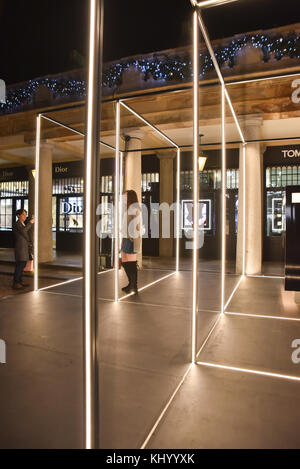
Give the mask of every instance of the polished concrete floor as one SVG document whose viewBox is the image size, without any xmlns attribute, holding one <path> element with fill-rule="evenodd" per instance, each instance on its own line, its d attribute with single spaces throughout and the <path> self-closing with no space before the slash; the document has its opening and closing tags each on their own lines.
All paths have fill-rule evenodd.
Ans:
<svg viewBox="0 0 300 469">
<path fill-rule="evenodd" d="M 83 256 L 79 254 L 60 252 L 53 250 L 53 261 L 43 265 L 43 276 L 54 276 L 55 274 L 60 278 L 65 278 L 64 272 L 68 270 L 71 278 L 73 271 L 81 274 L 83 263 Z M 175 257 L 143 257 L 143 268 L 152 270 L 156 269 L 175 270 Z M 14 260 L 14 249 L 0 248 L 0 271 L 11 272 L 13 268 Z M 280 276 L 284 275 L 284 266 L 282 262 L 264 262 L 263 265 L 262 273 L 266 275 L 271 275 Z M 221 260 L 201 259 L 199 267 L 201 271 L 218 272 L 221 270 Z M 180 270 L 192 270 L 192 259 L 188 257 L 181 257 L 180 262 Z M 226 260 L 226 271 L 231 274 L 235 274 L 235 262 L 231 260 Z"/>
<path fill-rule="evenodd" d="M 174 274 L 168 270 L 148 269 L 140 272 L 140 295 L 127 297 L 120 291 L 123 298 L 117 305 L 113 301 L 113 271 L 98 275 L 100 386 L 101 448 L 140 448 L 146 440 L 149 448 L 299 448 L 300 382 L 287 377 L 300 377 L 300 365 L 292 362 L 292 341 L 300 337 L 300 307 L 292 293 L 284 291 L 282 278 L 246 278 L 242 280 L 227 308 L 227 314 L 220 316 L 220 274 L 216 272 L 200 272 L 199 293 L 199 312 L 197 320 L 199 361 L 202 365 L 195 365 L 189 370 L 191 354 L 191 305 L 192 273 L 187 271 Z M 82 442 L 82 281 L 76 281 L 36 293 L 32 292 L 0 300 L 0 337 L 7 343 L 7 364 L 0 366 L 0 448 L 81 448 Z M 228 300 L 240 278 L 234 275 L 226 275 L 225 295 Z M 150 432 L 160 416 L 161 420 L 154 433 Z M 126 282 L 122 271 L 120 277 L 121 286 Z"/>
</svg>

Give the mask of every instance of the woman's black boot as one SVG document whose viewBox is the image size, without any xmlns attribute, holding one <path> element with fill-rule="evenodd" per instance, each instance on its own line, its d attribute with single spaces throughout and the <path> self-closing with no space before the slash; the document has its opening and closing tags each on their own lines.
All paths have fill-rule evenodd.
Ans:
<svg viewBox="0 0 300 469">
<path fill-rule="evenodd" d="M 125 291 L 128 293 L 133 293 L 133 291 L 136 295 L 138 293 L 137 282 L 137 263 L 136 261 L 132 261 L 127 263 L 128 274 L 130 283 L 128 287 Z"/>
<path fill-rule="evenodd" d="M 137 261 L 132 263 L 133 264 L 132 269 L 133 269 L 132 280 L 132 289 L 136 295 L 137 293 L 138 295 L 138 266 Z"/>
<path fill-rule="evenodd" d="M 129 262 L 122 262 L 122 265 L 127 276 L 129 282 L 127 286 L 122 288 L 122 291 L 129 293 L 131 289 L 131 282 L 130 269 Z"/>
</svg>

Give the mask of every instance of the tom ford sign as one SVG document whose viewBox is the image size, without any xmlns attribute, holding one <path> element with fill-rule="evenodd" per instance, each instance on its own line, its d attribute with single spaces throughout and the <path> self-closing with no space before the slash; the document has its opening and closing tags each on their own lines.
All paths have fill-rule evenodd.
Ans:
<svg viewBox="0 0 300 469">
<path fill-rule="evenodd" d="M 284 145 L 276 147 L 268 147 L 264 155 L 264 162 L 265 166 L 281 165 L 282 166 L 291 166 L 296 165 L 297 167 L 300 163 L 300 145 Z"/>
<path fill-rule="evenodd" d="M 300 149 L 284 149 L 286 150 L 282 150 L 281 152 L 283 156 L 283 158 L 300 158 Z"/>
<path fill-rule="evenodd" d="M 6 86 L 4 80 L 0 79 L 0 102 L 1 104 L 5 104 L 6 102 Z"/>
</svg>

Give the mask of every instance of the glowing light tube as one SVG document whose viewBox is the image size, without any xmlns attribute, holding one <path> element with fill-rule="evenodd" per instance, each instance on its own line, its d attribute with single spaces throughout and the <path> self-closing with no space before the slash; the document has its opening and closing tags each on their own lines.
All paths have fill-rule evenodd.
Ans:
<svg viewBox="0 0 300 469">
<path fill-rule="evenodd" d="M 114 273 L 115 283 L 115 302 L 119 302 L 119 263 L 120 223 L 119 211 L 120 209 L 120 102 L 118 101 L 116 105 L 116 138 L 115 169 L 115 193 L 114 216 L 114 250 L 115 248 L 114 257 Z"/>
<path fill-rule="evenodd" d="M 224 89 L 224 90 L 226 98 L 230 108 L 232 114 L 236 125 L 241 139 L 244 144 L 246 143 L 245 140 L 243 133 L 240 126 L 235 112 L 229 95 L 227 90 L 225 86 Z"/>
<path fill-rule="evenodd" d="M 180 163 L 181 157 L 181 152 L 179 148 L 177 151 L 177 192 L 176 223 L 176 272 L 179 272 L 180 264 L 179 266 L 180 260 L 180 221 L 181 223 L 180 216 L 180 181 L 181 161 Z"/>
<path fill-rule="evenodd" d="M 179 148 L 177 144 L 166 135 L 153 125 L 147 120 L 140 115 L 140 114 L 135 111 L 129 106 L 122 101 L 119 102 L 122 104 L 123 108 L 124 107 L 130 112 L 134 115 L 140 120 L 150 127 L 156 132 L 164 139 L 174 146 L 174 147 L 178 149 Z"/>
<path fill-rule="evenodd" d="M 205 8 L 214 7 L 226 4 L 231 3 L 238 1 L 239 0 L 205 0 L 201 1 L 191 0 L 192 5 L 201 8 Z"/>
<path fill-rule="evenodd" d="M 99 444 L 99 409 L 97 355 L 97 296 L 98 248 L 99 244 L 96 235 L 96 212 L 98 196 L 98 186 L 99 144 L 101 105 L 101 89 L 99 85 L 101 81 L 103 56 L 102 58 L 104 0 L 90 0 L 89 62 L 88 71 L 88 83 L 85 148 L 85 187 L 84 262 L 83 300 L 83 338 L 84 398 L 84 436 L 86 449 L 96 449 Z"/>
<path fill-rule="evenodd" d="M 148 288 L 161 282 L 166 279 L 171 277 L 172 276 L 176 274 L 175 270 L 174 272 L 163 277 L 146 285 L 145 286 L 138 289 L 138 292 L 141 292 Z M 134 295 L 134 293 L 130 293 L 120 298 L 120 301 L 122 301 Z"/>
<path fill-rule="evenodd" d="M 39 284 L 38 277 L 39 273 L 38 269 L 39 263 L 38 261 L 39 257 L 39 243 L 38 239 L 39 225 L 39 182 L 40 160 L 40 151 L 41 129 L 41 115 L 39 114 L 36 121 L 36 145 L 35 168 L 35 215 L 34 238 L 34 291 L 38 291 Z"/>
<path fill-rule="evenodd" d="M 140 449 L 142 450 L 146 449 L 147 446 L 152 437 L 159 425 L 170 406 L 174 400 L 177 394 L 183 385 L 194 365 L 190 364 L 183 377 L 173 393 L 171 397 L 164 408 L 151 430 L 146 439 L 142 445 Z"/>
<path fill-rule="evenodd" d="M 226 135 L 225 122 L 226 118 L 225 107 L 225 86 L 223 83 L 222 86 L 221 98 L 222 104 L 222 231 L 221 244 L 222 242 L 221 250 L 221 254 L 222 258 L 221 263 L 221 314 L 225 313 L 224 312 L 225 306 L 225 275 L 226 253 Z"/>
<path fill-rule="evenodd" d="M 80 136 L 86 137 L 84 133 L 77 130 L 56 120 L 45 115 L 42 115 L 42 117 L 46 120 L 64 128 Z M 100 140 L 100 142 L 99 140 L 100 145 L 104 146 L 107 148 L 115 151 L 115 149 L 113 146 L 106 143 Z"/>
<path fill-rule="evenodd" d="M 267 77 L 250 79 L 246 80 L 236 81 L 230 82 L 226 82 L 226 86 L 236 85 L 262 81 L 279 79 L 293 77 L 299 76 L 299 73 L 294 73 L 290 74 L 287 74 L 272 76 Z"/>
<path fill-rule="evenodd" d="M 91 179 L 92 153 L 92 145 L 93 111 L 94 101 L 93 90 L 95 43 L 96 0 L 90 0 L 90 38 L 89 77 L 88 109 L 87 124 L 88 125 L 86 138 L 87 142 L 86 161 L 86 206 L 88 210 L 85 211 L 86 220 L 85 223 L 86 227 L 85 252 L 85 274 L 84 278 L 85 288 L 84 302 L 85 324 L 85 411 L 85 439 L 86 449 L 91 449 L 93 446 L 93 417 L 92 398 L 92 368 L 93 364 L 92 349 L 92 338 L 91 322 L 92 309 L 90 293 L 90 287 L 89 274 L 91 270 L 91 259 L 89 242 L 90 236 L 89 232 L 91 221 L 90 198 L 91 196 L 90 191 L 92 183 Z"/>
<path fill-rule="evenodd" d="M 194 234 L 193 251 L 193 298 L 192 321 L 192 363 L 195 364 L 196 360 L 197 325 L 198 299 L 198 275 L 199 253 L 198 249 L 199 217 L 198 200 L 199 202 L 199 188 L 198 165 L 199 139 L 199 39 L 198 18 L 197 11 L 194 11 L 193 18 L 193 92 L 194 96 L 193 109 L 193 141 L 194 145 L 193 150 L 193 208 L 193 230 Z"/>
<path fill-rule="evenodd" d="M 246 144 L 244 144 L 243 147 L 243 261 L 242 272 L 243 278 L 246 274 Z"/>
<path fill-rule="evenodd" d="M 198 361 L 200 362 L 197 362 L 198 365 L 203 366 L 215 368 L 243 373 L 245 373 L 263 376 L 267 377 L 276 378 L 294 381 L 300 381 L 300 377 L 291 375 L 286 375 L 277 373 L 269 372 L 264 372 L 259 370 L 255 370 L 244 368 L 229 366 L 223 365 L 219 365 L 214 363 L 204 362 Z"/>
<path fill-rule="evenodd" d="M 238 289 L 242 280 L 244 279 L 244 276 L 241 276 L 238 281 L 238 282 L 232 292 L 224 307 L 224 312 L 225 314 L 226 310 L 234 296 Z"/>
</svg>

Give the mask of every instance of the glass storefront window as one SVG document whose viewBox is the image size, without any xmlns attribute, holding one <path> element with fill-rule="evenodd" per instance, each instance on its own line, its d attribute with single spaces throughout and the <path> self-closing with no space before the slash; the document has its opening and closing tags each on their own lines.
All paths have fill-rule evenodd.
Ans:
<svg viewBox="0 0 300 469">
<path fill-rule="evenodd" d="M 66 232 L 83 232 L 83 218 L 84 204 L 83 197 L 66 197 L 61 199 L 60 200 L 60 208 L 59 206 L 60 214 L 60 222 L 59 231 Z"/>
<path fill-rule="evenodd" d="M 238 212 L 239 204 L 239 196 L 237 193 L 235 196 L 235 233 L 237 236 L 238 232 L 238 218 L 239 210 Z"/>
<path fill-rule="evenodd" d="M 289 185 L 300 185 L 300 166 L 297 165 L 293 166 L 284 166 L 270 167 L 266 168 L 266 188 L 284 188 Z"/>
<path fill-rule="evenodd" d="M 276 236 L 281 236 L 285 231 L 285 225 L 286 221 L 285 214 L 285 188 L 291 185 L 300 186 L 300 167 L 298 164 L 293 166 L 275 166 L 266 168 L 266 189 L 278 189 L 276 190 L 267 190 L 266 199 L 266 233 L 267 237 Z"/>
<path fill-rule="evenodd" d="M 268 237 L 273 236 L 281 236 L 285 229 L 285 191 L 267 191 L 267 221 L 266 228 Z"/>
<path fill-rule="evenodd" d="M 52 231 L 56 231 L 56 202 L 57 204 L 56 200 L 56 197 L 52 197 Z"/>
<path fill-rule="evenodd" d="M 101 192 L 111 194 L 113 191 L 113 176 L 102 176 L 101 179 Z"/>
<path fill-rule="evenodd" d="M 13 216 L 13 199 L 1 199 L 0 202 L 0 230 L 3 231 L 7 231 L 12 230 L 12 226 L 13 222 L 12 218 Z"/>
<path fill-rule="evenodd" d="M 205 170 L 200 173 L 199 178 L 200 188 L 205 189 L 221 189 L 221 170 L 217 170 Z M 228 169 L 226 179 L 227 189 L 239 189 L 239 169 Z M 192 191 L 193 183 L 193 172 L 190 170 L 186 171 L 181 171 L 181 191 Z"/>
<path fill-rule="evenodd" d="M 212 231 L 212 200 L 206 199 L 202 199 L 204 200 L 199 200 L 199 229 L 206 231 Z M 188 231 L 193 229 L 193 200 L 182 200 L 182 230 Z"/>
<path fill-rule="evenodd" d="M 146 192 L 151 191 L 151 183 L 159 182 L 159 173 L 143 173 L 142 176 L 142 192 Z"/>
<path fill-rule="evenodd" d="M 72 194 L 80 194 L 84 192 L 84 182 L 83 178 L 79 177 L 74 177 L 72 178 L 68 178 L 54 179 L 53 182 L 53 195 Z"/>
<path fill-rule="evenodd" d="M 16 197 L 20 196 L 24 197 L 28 195 L 28 188 L 29 184 L 28 181 L 11 181 L 9 182 L 1 182 L 0 185 L 0 197 Z"/>
<path fill-rule="evenodd" d="M 106 234 L 111 234 L 113 231 L 113 219 L 112 206 L 109 202 L 111 197 L 107 196 L 102 196 L 101 199 L 102 208 L 101 225 L 101 233 Z"/>
<path fill-rule="evenodd" d="M 181 174 L 181 191 L 190 191 L 192 190 L 193 180 L 193 175 L 192 171 L 182 171 Z"/>
</svg>

